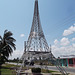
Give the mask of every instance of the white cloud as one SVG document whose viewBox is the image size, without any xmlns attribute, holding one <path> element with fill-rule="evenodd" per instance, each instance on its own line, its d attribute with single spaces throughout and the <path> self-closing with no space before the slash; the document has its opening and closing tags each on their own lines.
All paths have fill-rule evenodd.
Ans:
<svg viewBox="0 0 75 75">
<path fill-rule="evenodd" d="M 57 40 L 59 39 L 54 40 L 54 45 L 52 45 L 52 52 L 55 57 L 59 57 L 61 55 L 75 55 L 75 37 L 71 38 L 71 39 L 64 37 L 59 41 Z M 75 31 L 75 23 L 74 25 L 65 30 L 64 29 L 63 36 L 67 36 L 74 33 Z"/>
<path fill-rule="evenodd" d="M 60 42 L 62 46 L 70 45 L 68 44 L 70 43 L 69 39 L 64 37 L 64 38 L 61 39 Z"/>
<path fill-rule="evenodd" d="M 75 55 L 75 43 L 72 42 L 72 40 L 75 40 L 75 38 L 72 38 L 71 40 L 67 38 L 63 37 L 59 42 L 58 44 L 60 45 L 56 45 L 57 41 L 54 40 L 55 44 L 54 42 L 54 45 L 52 45 L 52 52 L 55 57 L 58 57 L 62 55 Z"/>
<path fill-rule="evenodd" d="M 75 23 L 74 24 L 75 26 Z"/>
<path fill-rule="evenodd" d="M 21 33 L 20 37 L 24 37 L 26 35 L 22 34 Z"/>
<path fill-rule="evenodd" d="M 74 55 L 75 53 L 75 44 L 71 44 L 73 45 L 65 46 L 66 47 L 62 46 L 63 47 L 54 46 L 53 44 L 52 48 L 52 52 L 55 57 L 59 57 L 61 55 Z"/>
<path fill-rule="evenodd" d="M 75 50 L 75 44 L 73 43 L 72 45 Z"/>
<path fill-rule="evenodd" d="M 74 39 L 73 37 L 71 41 L 75 41 L 75 37 Z"/>
<path fill-rule="evenodd" d="M 55 39 L 54 43 L 56 46 L 59 42 L 57 39 Z"/>
<path fill-rule="evenodd" d="M 16 50 L 11 54 L 13 55 L 9 57 L 9 59 L 13 59 L 19 57 L 20 59 L 23 53 L 23 50 Z"/>
<path fill-rule="evenodd" d="M 64 30 L 63 35 L 63 36 L 67 36 L 74 33 L 75 31 L 75 25 L 70 27 L 66 30 Z"/>
</svg>

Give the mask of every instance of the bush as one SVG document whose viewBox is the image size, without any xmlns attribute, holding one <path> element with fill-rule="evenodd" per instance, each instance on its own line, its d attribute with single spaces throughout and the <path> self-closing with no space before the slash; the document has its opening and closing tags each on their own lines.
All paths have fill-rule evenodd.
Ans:
<svg viewBox="0 0 75 75">
<path fill-rule="evenodd" d="M 39 68 L 32 68 L 31 71 L 32 69 L 32 73 L 41 73 L 41 69 Z"/>
</svg>

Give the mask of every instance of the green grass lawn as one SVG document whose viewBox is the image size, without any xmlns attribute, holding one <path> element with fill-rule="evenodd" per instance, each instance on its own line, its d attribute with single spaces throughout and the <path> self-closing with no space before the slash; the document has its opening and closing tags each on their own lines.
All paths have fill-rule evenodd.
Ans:
<svg viewBox="0 0 75 75">
<path fill-rule="evenodd" d="M 43 69 L 42 69 L 42 71 L 41 69 L 42 73 L 53 73 L 58 71 L 47 70 Z"/>
<path fill-rule="evenodd" d="M 4 64 L 1 69 L 1 75 L 16 75 L 15 70 L 12 70 L 11 67 L 15 67 L 15 65 L 5 64 Z"/>
<path fill-rule="evenodd" d="M 12 70 L 8 69 L 6 69 L 2 68 L 1 71 L 1 75 L 17 75 L 15 74 L 14 74 Z"/>
</svg>

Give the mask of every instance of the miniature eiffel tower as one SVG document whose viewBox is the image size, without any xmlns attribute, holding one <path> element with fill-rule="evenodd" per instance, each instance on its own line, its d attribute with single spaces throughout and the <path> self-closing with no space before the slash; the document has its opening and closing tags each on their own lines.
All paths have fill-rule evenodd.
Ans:
<svg viewBox="0 0 75 75">
<path fill-rule="evenodd" d="M 35 0 L 34 14 L 33 19 L 32 25 L 29 37 L 28 36 L 28 40 L 29 41 L 25 42 L 25 48 L 24 52 L 22 56 L 23 63 L 24 65 L 25 60 L 30 60 L 30 61 L 35 59 L 33 58 L 39 58 L 40 57 L 42 59 L 48 59 L 52 60 L 57 63 L 56 59 L 52 53 L 51 52 L 51 48 L 49 48 L 48 44 L 45 38 L 42 28 L 40 20 L 39 11 L 38 4 L 38 0 Z M 63 73 L 63 75 L 66 75 L 64 74 L 68 75 L 67 74 L 65 70 L 61 67 L 57 65 L 56 67 L 58 68 L 61 73 Z"/>
<path fill-rule="evenodd" d="M 38 0 L 35 0 L 34 14 L 33 19 L 32 25 L 29 37 L 28 36 L 28 41 L 26 42 L 25 43 L 26 46 L 25 47 L 24 53 L 22 57 L 24 60 L 24 58 L 27 59 L 28 61 L 28 59 L 32 60 L 32 57 L 34 60 L 35 57 L 39 58 L 39 57 L 43 58 L 47 59 L 45 58 L 50 58 L 51 55 L 54 57 L 51 53 L 47 42 L 44 35 L 40 21 L 39 11 L 38 4 Z M 26 57 L 27 58 L 25 58 L 25 57 Z"/>
</svg>

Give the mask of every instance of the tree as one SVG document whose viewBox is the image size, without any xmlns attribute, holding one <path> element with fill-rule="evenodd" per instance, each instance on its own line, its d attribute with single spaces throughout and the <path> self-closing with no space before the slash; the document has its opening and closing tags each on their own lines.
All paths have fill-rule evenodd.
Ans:
<svg viewBox="0 0 75 75">
<path fill-rule="evenodd" d="M 13 33 L 11 31 L 5 30 L 4 33 L 3 37 L 0 36 L 0 66 L 4 63 L 6 62 L 4 61 L 8 61 L 8 57 L 14 52 L 12 51 L 16 49 L 16 45 L 14 43 L 16 40 L 12 37 Z"/>
</svg>

